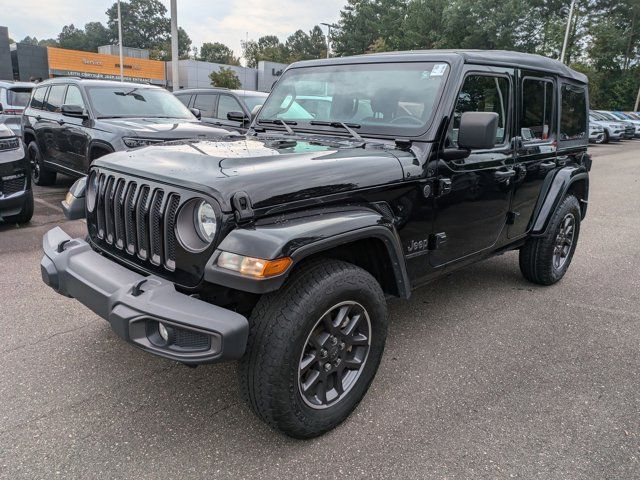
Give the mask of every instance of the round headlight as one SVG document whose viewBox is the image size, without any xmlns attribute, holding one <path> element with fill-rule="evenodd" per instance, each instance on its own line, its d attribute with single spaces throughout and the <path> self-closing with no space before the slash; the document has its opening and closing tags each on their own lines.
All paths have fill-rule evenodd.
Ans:
<svg viewBox="0 0 640 480">
<path fill-rule="evenodd" d="M 202 200 L 194 211 L 195 215 L 194 221 L 198 234 L 203 241 L 209 243 L 213 240 L 216 232 L 217 224 L 214 208 L 207 202 Z"/>
</svg>

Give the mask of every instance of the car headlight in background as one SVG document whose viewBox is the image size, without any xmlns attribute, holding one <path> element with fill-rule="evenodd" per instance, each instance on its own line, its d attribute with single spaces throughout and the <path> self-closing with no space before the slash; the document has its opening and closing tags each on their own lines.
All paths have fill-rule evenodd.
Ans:
<svg viewBox="0 0 640 480">
<path fill-rule="evenodd" d="M 132 148 L 137 148 L 154 144 L 162 143 L 165 140 L 159 139 L 151 139 L 132 137 L 123 137 L 123 142 L 127 147 Z"/>
<path fill-rule="evenodd" d="M 215 235 L 217 227 L 217 223 L 215 211 L 211 204 L 204 200 L 202 200 L 194 210 L 194 221 L 198 235 L 205 243 L 211 243 Z"/>
</svg>

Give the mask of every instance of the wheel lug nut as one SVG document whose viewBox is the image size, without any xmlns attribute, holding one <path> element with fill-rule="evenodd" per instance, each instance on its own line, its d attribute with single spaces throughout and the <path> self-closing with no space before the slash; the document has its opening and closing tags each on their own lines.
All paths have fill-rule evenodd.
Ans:
<svg viewBox="0 0 640 480">
<path fill-rule="evenodd" d="M 326 363 L 324 366 L 325 371 L 327 371 L 331 370 L 332 366 L 330 363 Z"/>
<path fill-rule="evenodd" d="M 320 353 L 321 358 L 326 358 L 328 354 L 327 350 L 323 349 L 322 350 L 321 348 Z"/>
<path fill-rule="evenodd" d="M 338 357 L 335 361 L 335 365 L 336 367 L 340 365 L 341 361 L 340 357 L 339 359 Z"/>
<path fill-rule="evenodd" d="M 338 339 L 335 337 L 331 337 L 331 345 L 335 346 L 338 342 Z"/>
<path fill-rule="evenodd" d="M 340 345 L 340 349 L 343 350 L 344 350 L 345 346 L 346 346 L 344 342 L 341 342 Z"/>
</svg>

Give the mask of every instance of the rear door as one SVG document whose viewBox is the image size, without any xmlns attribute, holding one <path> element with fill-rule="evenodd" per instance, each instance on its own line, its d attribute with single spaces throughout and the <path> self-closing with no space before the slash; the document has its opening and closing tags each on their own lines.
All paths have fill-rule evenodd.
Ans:
<svg viewBox="0 0 640 480">
<path fill-rule="evenodd" d="M 42 151 L 43 157 L 46 161 L 69 168 L 71 163 L 65 157 L 63 153 L 62 140 L 62 135 L 64 120 L 60 110 L 63 103 L 67 86 L 66 84 L 55 84 L 50 87 L 44 103 L 44 110 L 41 114 L 41 120 L 42 126 L 40 130 L 42 136 L 44 149 Z"/>
<path fill-rule="evenodd" d="M 87 158 L 87 152 L 90 134 L 88 130 L 90 123 L 88 119 L 67 116 L 63 116 L 63 123 L 61 131 L 60 147 L 62 156 L 67 166 L 77 172 L 82 174 L 86 173 L 88 169 Z M 87 112 L 85 101 L 79 88 L 75 85 L 69 85 L 67 89 L 65 99 L 63 105 L 73 105 L 81 107 Z"/>
<path fill-rule="evenodd" d="M 556 170 L 557 120 L 557 83 L 555 78 L 536 72 L 520 71 L 518 86 L 518 117 L 516 131 L 519 137 L 516 141 L 517 147 L 513 195 L 511 203 L 508 233 L 508 238 L 513 239 L 527 233 L 536 203 L 539 197 L 545 178 Z"/>
<path fill-rule="evenodd" d="M 511 198 L 511 183 L 514 175 L 512 138 L 513 134 L 514 68 L 466 66 L 466 72 L 458 96 L 450 127 L 448 142 L 449 146 L 457 146 L 457 132 L 462 114 L 468 111 L 494 112 L 499 114 L 499 128 L 494 148 L 487 150 L 472 150 L 470 155 L 463 160 L 438 161 L 438 176 L 441 194 L 436 200 L 435 231 L 440 240 L 447 239 L 431 252 L 430 259 L 432 266 L 437 267 L 474 254 L 495 246 L 505 227 Z"/>
</svg>

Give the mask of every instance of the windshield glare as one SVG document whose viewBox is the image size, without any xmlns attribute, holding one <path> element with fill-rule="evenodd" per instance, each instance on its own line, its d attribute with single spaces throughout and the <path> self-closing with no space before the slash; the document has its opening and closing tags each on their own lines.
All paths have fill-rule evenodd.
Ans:
<svg viewBox="0 0 640 480">
<path fill-rule="evenodd" d="M 153 88 L 117 87 L 91 87 L 87 89 L 90 102 L 98 118 L 138 117 L 151 118 L 172 118 L 190 120 L 196 120 L 188 108 L 173 95 L 165 90 Z"/>
<path fill-rule="evenodd" d="M 386 133 L 402 132 L 406 135 L 417 135 L 423 133 L 429 124 L 450 68 L 447 63 L 423 62 L 417 63 L 362 64 L 298 68 L 288 70 L 278 82 L 261 111 L 258 120 L 289 120 L 306 127 L 311 121 L 332 122 L 343 122 L 360 126 L 363 131 Z"/>
<path fill-rule="evenodd" d="M 267 97 L 265 96 L 256 96 L 240 95 L 240 96 L 245 103 L 247 107 L 250 112 L 257 106 L 262 105 L 264 104 Z"/>
</svg>

